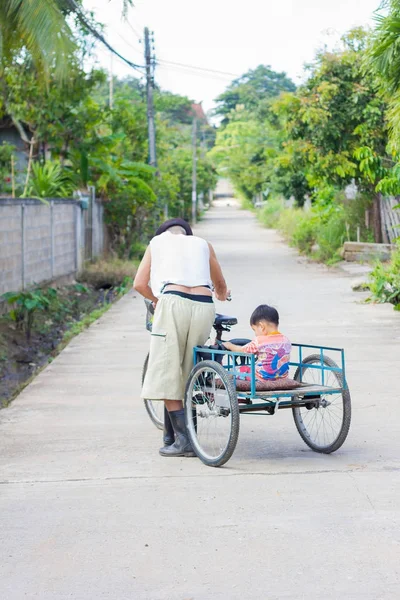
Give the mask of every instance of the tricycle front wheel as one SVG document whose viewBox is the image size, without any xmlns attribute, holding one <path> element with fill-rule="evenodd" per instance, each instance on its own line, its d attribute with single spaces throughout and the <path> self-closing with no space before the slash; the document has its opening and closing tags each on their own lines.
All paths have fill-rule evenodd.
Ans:
<svg viewBox="0 0 400 600">
<path fill-rule="evenodd" d="M 341 388 L 339 392 L 319 396 L 316 400 L 311 397 L 309 403 L 305 397 L 306 406 L 293 407 L 292 410 L 294 419 L 298 432 L 306 444 L 316 452 L 328 454 L 338 450 L 346 439 L 349 431 L 351 419 L 351 400 L 349 390 L 344 388 L 344 381 L 340 372 L 325 370 L 323 385 L 335 388 Z M 311 384 L 322 385 L 322 370 L 310 367 L 310 365 L 321 365 L 321 355 L 309 355 L 303 362 L 303 366 L 297 368 L 294 379 Z M 323 363 L 328 367 L 338 368 L 337 364 L 329 357 L 323 357 Z"/>
<path fill-rule="evenodd" d="M 189 438 L 196 453 L 203 463 L 209 466 L 218 467 L 226 463 L 232 455 L 238 441 L 240 416 L 236 390 L 233 380 L 223 366 L 213 360 L 204 360 L 195 365 L 189 376 L 185 393 L 185 410 L 186 422 Z"/>
</svg>

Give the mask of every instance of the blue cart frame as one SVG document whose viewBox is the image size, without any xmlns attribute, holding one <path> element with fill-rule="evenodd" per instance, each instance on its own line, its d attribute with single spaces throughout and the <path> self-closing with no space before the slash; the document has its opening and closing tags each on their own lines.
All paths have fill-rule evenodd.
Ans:
<svg viewBox="0 0 400 600">
<path fill-rule="evenodd" d="M 209 347 L 195 347 L 193 352 L 194 368 L 189 378 L 186 394 L 190 389 L 190 382 L 203 365 L 217 373 L 218 382 L 224 378 L 224 373 L 228 376 L 230 393 L 231 411 L 233 413 L 238 410 L 238 414 L 247 414 L 267 416 L 276 414 L 277 410 L 291 408 L 298 431 L 305 442 L 316 452 L 330 453 L 338 449 L 346 439 L 350 425 L 351 413 L 350 395 L 346 378 L 345 353 L 343 348 L 303 344 L 292 344 L 292 359 L 289 364 L 291 371 L 295 369 L 294 378 L 301 385 L 293 389 L 273 389 L 265 392 L 258 389 L 255 373 L 256 357 L 250 354 L 216 349 Z M 328 411 L 323 413 L 323 409 L 327 408 L 336 402 L 336 412 L 329 416 L 331 429 L 340 425 L 340 430 L 337 436 L 331 443 L 315 442 L 307 429 L 306 418 L 313 411 L 319 411 L 320 416 L 328 415 Z M 233 452 L 232 447 L 211 461 L 202 451 L 197 430 L 197 420 L 194 426 L 190 415 L 194 414 L 193 403 L 188 394 L 185 400 L 185 408 L 191 401 L 192 411 L 187 410 L 187 423 L 191 440 L 198 455 L 209 466 L 222 466 Z M 237 391 L 235 371 L 239 361 L 251 367 L 251 372 L 248 391 Z M 311 383 L 302 379 L 307 371 L 318 373 L 319 383 Z M 218 416 L 216 407 L 212 408 L 212 401 L 204 399 L 202 405 L 209 403 L 209 415 Z M 211 398 L 210 388 L 204 385 L 204 398 Z M 199 417 L 206 417 L 207 411 L 202 407 L 199 411 Z M 226 409 L 221 409 L 221 416 L 227 416 Z M 329 379 L 334 379 L 334 385 L 328 385 Z M 199 388 L 197 387 L 196 395 L 199 396 Z M 339 417 L 338 406 L 342 412 Z M 301 410 L 306 414 L 301 417 Z"/>
</svg>

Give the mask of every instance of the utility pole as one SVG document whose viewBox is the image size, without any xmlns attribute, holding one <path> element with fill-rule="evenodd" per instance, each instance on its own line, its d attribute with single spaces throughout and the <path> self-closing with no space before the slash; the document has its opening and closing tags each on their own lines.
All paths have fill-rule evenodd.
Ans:
<svg viewBox="0 0 400 600">
<path fill-rule="evenodd" d="M 192 179 L 192 224 L 195 225 L 197 220 L 197 119 L 195 114 L 193 118 L 192 137 L 193 160 Z"/>
<path fill-rule="evenodd" d="M 149 30 L 146 26 L 144 30 L 145 64 L 146 66 L 146 82 L 147 104 L 148 137 L 149 147 L 149 164 L 157 169 L 156 176 L 160 179 L 160 174 L 157 168 L 156 141 L 155 119 L 154 110 L 154 101 L 153 97 L 154 87 L 154 74 L 155 56 L 152 57 L 151 52 L 151 43 Z M 168 219 L 168 204 L 165 202 L 164 209 L 164 218 Z"/>
<path fill-rule="evenodd" d="M 154 167 L 157 168 L 156 147 L 154 114 L 154 103 L 153 99 L 154 81 L 152 70 L 153 65 L 152 63 L 150 39 L 149 29 L 147 27 L 144 29 L 145 49 L 146 81 L 147 103 L 148 136 L 149 144 L 149 164 Z"/>
</svg>

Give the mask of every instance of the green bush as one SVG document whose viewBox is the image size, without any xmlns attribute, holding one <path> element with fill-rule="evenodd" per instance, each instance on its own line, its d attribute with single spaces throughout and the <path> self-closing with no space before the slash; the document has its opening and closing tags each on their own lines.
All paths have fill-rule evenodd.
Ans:
<svg viewBox="0 0 400 600">
<path fill-rule="evenodd" d="M 343 204 L 344 208 L 346 222 L 349 227 L 349 234 L 350 240 L 357 240 L 357 227 L 360 227 L 360 242 L 374 242 L 373 230 L 367 228 L 365 224 L 365 212 L 371 208 L 372 200 L 371 196 L 360 194 L 358 194 L 356 198 L 352 200 L 346 200 L 340 195 L 337 200 Z"/>
<path fill-rule="evenodd" d="M 303 212 L 302 209 L 284 209 L 281 213 L 278 220 L 277 227 L 287 241 L 291 243 L 294 234 L 298 226 L 299 221 Z"/>
<path fill-rule="evenodd" d="M 328 263 L 333 263 L 340 260 L 339 251 L 347 237 L 346 225 L 350 230 L 350 238 L 355 240 L 357 233 L 357 224 L 360 224 L 361 241 L 371 241 L 372 232 L 365 227 L 365 211 L 369 205 L 369 199 L 362 197 L 348 202 L 338 193 L 333 202 L 331 198 L 332 191 L 326 188 L 326 196 L 320 195 L 310 211 L 305 211 L 300 208 L 283 209 L 279 199 L 275 199 L 260 210 L 258 214 L 259 220 L 267 227 L 276 221 L 276 226 L 288 243 L 297 248 L 302 254 L 311 255 L 318 260 Z M 317 245 L 318 249 L 314 252 L 313 245 Z"/>
<path fill-rule="evenodd" d="M 318 245 L 317 258 L 324 262 L 334 262 L 340 259 L 338 251 L 343 245 L 346 235 L 346 224 L 344 210 L 338 210 L 330 215 L 326 221 L 319 224 L 316 238 L 316 242 Z"/>
<path fill-rule="evenodd" d="M 146 244 L 140 243 L 141 242 L 136 242 L 131 245 L 128 257 L 131 260 L 137 260 L 141 261 L 143 257 L 147 247 Z"/>
<path fill-rule="evenodd" d="M 284 208 L 283 202 L 282 198 L 278 197 L 272 197 L 266 201 L 264 206 L 257 211 L 257 218 L 265 227 L 270 228 L 276 228 L 279 217 Z"/>
<path fill-rule="evenodd" d="M 72 174 L 61 166 L 61 164 L 55 161 L 48 161 L 43 164 L 38 162 L 32 164 L 32 174 L 30 184 L 28 191 L 28 196 L 43 198 L 53 198 L 57 197 L 68 198 L 72 197 L 75 186 L 73 179 Z"/>
<path fill-rule="evenodd" d="M 370 280 L 369 287 L 372 295 L 369 300 L 380 303 L 389 303 L 393 304 L 396 310 L 400 310 L 400 241 L 398 241 L 396 250 L 393 253 L 390 262 L 385 264 L 378 261 L 370 275 Z"/>
<path fill-rule="evenodd" d="M 42 289 L 38 288 L 31 290 L 26 290 L 15 292 L 7 292 L 1 296 L 9 305 L 13 306 L 9 313 L 10 318 L 16 323 L 16 327 L 24 331 L 28 342 L 31 340 L 33 326 L 36 315 L 41 311 L 48 309 L 52 301 L 56 300 L 57 296 L 57 290 L 53 288 Z"/>
<path fill-rule="evenodd" d="M 277 225 L 278 228 L 289 244 L 298 248 L 300 252 L 307 254 L 311 254 L 312 246 L 315 244 L 318 230 L 318 220 L 313 212 L 297 208 L 285 209 L 281 212 Z"/>
<path fill-rule="evenodd" d="M 298 221 L 297 226 L 294 232 L 292 240 L 294 245 L 298 248 L 301 253 L 307 254 L 311 254 L 313 245 L 316 243 L 318 228 L 318 220 L 311 212 L 307 213 L 303 212 Z"/>
</svg>

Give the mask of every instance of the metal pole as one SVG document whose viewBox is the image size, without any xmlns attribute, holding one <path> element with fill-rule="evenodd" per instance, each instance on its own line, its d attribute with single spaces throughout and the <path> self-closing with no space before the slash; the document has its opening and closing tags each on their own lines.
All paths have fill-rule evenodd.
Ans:
<svg viewBox="0 0 400 600">
<path fill-rule="evenodd" d="M 153 91 L 154 93 L 154 73 L 155 57 L 151 55 L 150 33 L 147 27 L 144 30 L 144 46 L 145 54 L 146 76 L 147 113 L 148 129 L 149 157 L 149 164 L 157 169 L 156 173 L 156 177 L 160 178 L 160 174 L 157 168 L 156 135 L 154 104 Z M 168 219 L 168 204 L 164 203 L 164 218 Z"/>
<path fill-rule="evenodd" d="M 197 219 L 197 121 L 196 117 L 193 118 L 192 139 L 193 158 L 192 177 L 192 222 L 195 226 Z"/>
</svg>

